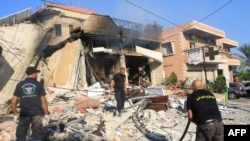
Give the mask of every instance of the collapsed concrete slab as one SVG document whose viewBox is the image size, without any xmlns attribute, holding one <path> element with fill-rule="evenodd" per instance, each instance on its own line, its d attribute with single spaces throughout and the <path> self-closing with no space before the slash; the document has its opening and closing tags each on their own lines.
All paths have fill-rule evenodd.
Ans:
<svg viewBox="0 0 250 141">
<path fill-rule="evenodd" d="M 38 57 L 41 53 L 41 49 L 42 49 L 44 44 L 41 42 L 46 42 L 47 32 L 48 34 L 49 29 L 43 28 L 35 24 L 20 23 L 12 26 L 1 26 L 0 29 L 1 34 L 0 35 L 1 40 L 0 41 L 1 46 L 3 49 L 2 55 L 0 57 L 0 64 L 1 66 L 0 71 L 2 75 L 0 81 L 0 104 L 3 104 L 10 99 L 17 83 L 22 80 L 25 76 L 25 71 L 27 67 L 31 65 L 34 66 L 38 63 Z"/>
</svg>

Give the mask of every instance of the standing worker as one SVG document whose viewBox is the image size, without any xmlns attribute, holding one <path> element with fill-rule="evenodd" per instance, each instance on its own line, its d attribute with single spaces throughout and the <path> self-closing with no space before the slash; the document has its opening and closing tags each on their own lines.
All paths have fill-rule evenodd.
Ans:
<svg viewBox="0 0 250 141">
<path fill-rule="evenodd" d="M 25 141 L 27 136 L 30 125 L 31 124 L 32 135 L 31 136 L 33 140 L 42 140 L 43 138 L 44 131 L 43 124 L 43 120 L 48 123 L 49 121 L 48 110 L 48 106 L 47 101 L 45 97 L 45 91 L 44 87 L 41 83 L 36 80 L 37 76 L 37 73 L 41 72 L 38 70 L 34 67 L 28 67 L 26 70 L 27 77 L 22 81 L 17 84 L 12 100 L 11 105 L 13 111 L 14 117 L 14 121 L 19 123 L 18 124 L 16 131 L 16 141 Z M 18 120 L 16 107 L 18 99 L 19 99 L 20 105 L 20 109 L 19 120 Z"/>
<path fill-rule="evenodd" d="M 197 125 L 196 130 L 196 140 L 194 141 L 224 141 L 224 125 L 222 121 L 222 117 L 217 104 L 216 97 L 210 92 L 206 90 L 204 90 L 203 84 L 201 80 L 194 80 L 192 84 L 193 93 L 187 97 L 187 104 L 188 116 L 189 120 L 193 122 Z"/>
<path fill-rule="evenodd" d="M 110 83 L 111 92 L 115 92 L 115 96 L 117 104 L 118 116 L 121 116 L 121 112 L 125 111 L 124 109 L 124 105 L 126 98 L 126 78 L 125 71 L 126 71 L 124 67 L 121 67 L 118 73 L 116 73 L 113 77 L 113 78 Z"/>
</svg>

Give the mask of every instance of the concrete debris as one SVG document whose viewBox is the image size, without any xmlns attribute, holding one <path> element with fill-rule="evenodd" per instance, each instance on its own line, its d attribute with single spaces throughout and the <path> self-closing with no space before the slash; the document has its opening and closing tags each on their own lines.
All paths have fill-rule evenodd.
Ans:
<svg viewBox="0 0 250 141">
<path fill-rule="evenodd" d="M 117 117 L 116 104 L 114 94 L 105 93 L 94 98 L 87 95 L 86 91 L 74 91 L 63 89 L 47 88 L 47 94 L 46 96 L 49 100 L 50 121 L 49 125 L 45 127 L 46 133 L 46 141 L 82 141 L 86 140 L 101 141 L 122 141 L 141 140 L 145 141 L 150 140 L 175 141 L 179 140 L 187 124 L 187 113 L 185 105 L 186 100 L 186 96 L 180 95 L 179 93 L 167 94 L 163 94 L 162 96 L 168 95 L 168 101 L 166 104 L 167 110 L 156 110 L 147 108 L 153 98 L 152 97 L 150 102 L 148 95 L 137 97 L 138 101 L 131 104 L 128 99 L 125 104 L 126 112 L 122 113 L 121 117 Z M 250 106 L 249 104 L 231 103 L 230 102 L 224 103 L 218 103 L 225 124 L 250 124 L 249 110 Z M 0 121 L 1 119 L 0 128 L 0 141 L 8 141 L 15 140 L 15 136 L 16 124 L 13 120 L 13 115 L 2 110 Z M 184 139 L 184 140 L 193 141 L 195 140 L 195 130 L 196 126 L 192 122 Z M 159 97 L 158 93 L 155 97 Z M 7 110 L 8 106 L 4 109 Z M 137 91 L 141 93 L 141 90 Z"/>
</svg>

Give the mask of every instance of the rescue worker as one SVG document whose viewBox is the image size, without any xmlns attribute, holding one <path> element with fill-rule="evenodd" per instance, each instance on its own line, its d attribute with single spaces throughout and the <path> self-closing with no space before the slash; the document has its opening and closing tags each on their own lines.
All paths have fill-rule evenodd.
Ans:
<svg viewBox="0 0 250 141">
<path fill-rule="evenodd" d="M 124 105 L 126 98 L 126 77 L 125 73 L 126 69 L 123 67 L 121 67 L 118 73 L 116 73 L 113 77 L 113 78 L 110 83 L 111 92 L 114 92 L 115 94 L 115 96 L 117 104 L 118 116 L 121 116 L 121 112 L 125 111 L 124 109 Z"/>
<path fill-rule="evenodd" d="M 37 73 L 41 72 L 38 70 L 34 67 L 28 67 L 26 70 L 27 77 L 22 81 L 17 84 L 14 93 L 11 104 L 14 116 L 14 121 L 18 123 L 16 131 L 16 141 L 25 141 L 31 124 L 31 129 L 32 133 L 31 137 L 33 140 L 37 140 L 39 141 L 43 140 L 44 131 L 43 124 L 43 120 L 47 123 L 49 122 L 48 109 L 48 105 L 45 96 L 45 90 L 42 84 L 36 80 L 37 76 Z M 19 98 L 20 106 L 20 111 L 19 118 L 18 120 L 17 111 L 17 104 Z"/>
<path fill-rule="evenodd" d="M 192 88 L 193 90 L 192 94 L 188 96 L 187 100 L 187 104 L 188 116 L 189 120 L 193 122 L 197 125 L 196 130 L 196 140 L 194 141 L 224 141 L 224 125 L 222 121 L 222 117 L 217 104 L 216 97 L 210 92 L 204 89 L 203 84 L 201 80 L 194 80 L 192 84 Z"/>
</svg>

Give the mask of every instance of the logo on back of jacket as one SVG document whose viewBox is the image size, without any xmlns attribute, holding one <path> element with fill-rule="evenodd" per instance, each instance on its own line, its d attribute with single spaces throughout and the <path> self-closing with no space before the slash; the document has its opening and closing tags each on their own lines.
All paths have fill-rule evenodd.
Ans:
<svg viewBox="0 0 250 141">
<path fill-rule="evenodd" d="M 202 96 L 198 96 L 196 99 L 196 101 L 199 101 L 205 99 L 216 99 L 215 96 L 208 95 L 204 95 Z"/>
<path fill-rule="evenodd" d="M 26 84 L 22 86 L 22 90 L 24 95 L 23 97 L 31 97 L 36 96 L 35 91 L 36 93 L 36 85 L 29 83 L 27 84 Z"/>
</svg>

